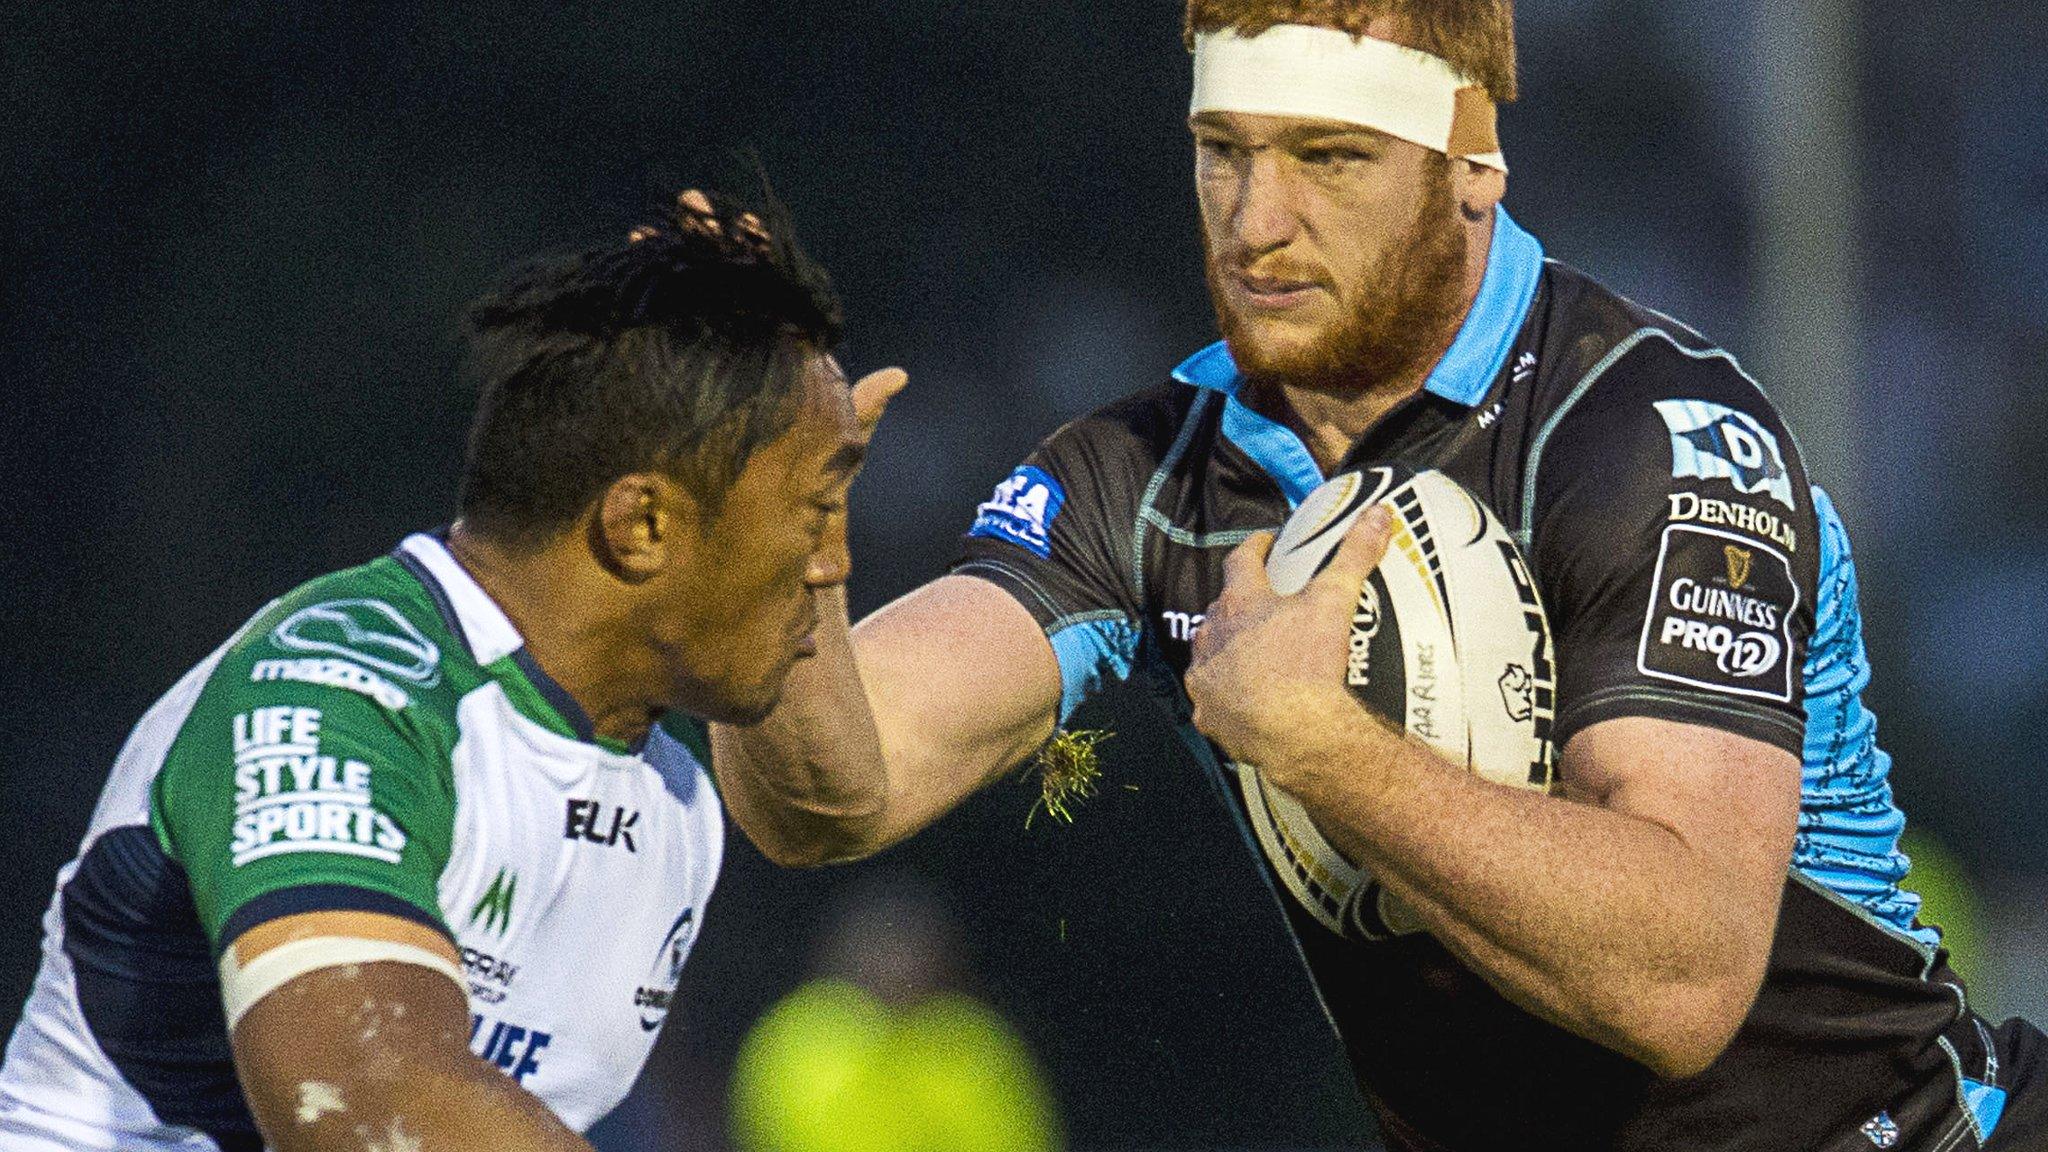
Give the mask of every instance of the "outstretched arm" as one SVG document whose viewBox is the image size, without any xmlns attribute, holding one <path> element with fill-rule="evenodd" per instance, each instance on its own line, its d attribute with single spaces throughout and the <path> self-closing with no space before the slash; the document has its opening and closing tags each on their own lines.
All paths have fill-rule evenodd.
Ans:
<svg viewBox="0 0 2048 1152">
<path fill-rule="evenodd" d="M 849 629 L 842 589 L 819 600 L 818 653 L 793 672 L 780 703 L 767 720 L 748 728 L 713 725 L 714 769 L 733 817 L 770 859 L 789 866 L 806 866 L 861 858 L 904 839 L 1030 755 L 1052 733 L 1062 682 L 1051 647 L 1030 614 L 1009 593 L 973 576 L 948 576 L 917 589 Z"/>
<path fill-rule="evenodd" d="M 1120 561 L 1133 551 L 1117 534 L 1133 522 L 1124 509 L 1138 499 L 1130 475 L 1104 475 L 1105 461 L 1123 462 L 1131 454 L 1090 439 L 1104 431 L 1068 425 L 998 485 L 967 535 L 965 563 L 955 573 L 918 588 L 849 629 L 842 589 L 819 594 L 816 654 L 793 673 L 774 713 L 746 729 L 713 725 L 714 769 L 733 817 L 766 854 L 783 864 L 805 866 L 863 857 L 907 837 L 1033 753 L 1052 735 L 1057 721 L 1090 692 L 1129 673 L 1139 634 Z M 864 428 L 871 430 L 905 378 L 887 369 L 854 385 L 854 407 Z"/>
</svg>

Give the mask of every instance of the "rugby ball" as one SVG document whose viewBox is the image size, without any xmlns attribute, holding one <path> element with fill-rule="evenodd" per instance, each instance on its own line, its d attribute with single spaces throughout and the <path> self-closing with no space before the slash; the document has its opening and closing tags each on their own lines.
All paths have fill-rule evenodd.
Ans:
<svg viewBox="0 0 2048 1152">
<path fill-rule="evenodd" d="M 1293 595 L 1323 569 L 1356 519 L 1377 503 L 1392 511 L 1392 533 L 1385 557 L 1360 588 L 1350 616 L 1345 684 L 1368 708 L 1414 739 L 1483 779 L 1508 787 L 1548 792 L 1553 782 L 1552 724 L 1555 670 L 1547 619 L 1523 556 L 1495 516 L 1471 493 L 1443 473 L 1385 464 L 1339 475 L 1314 490 L 1290 516 L 1269 553 L 1266 575 L 1277 593 Z M 1419 930 L 1411 913 L 1327 841 L 1298 802 L 1263 779 L 1256 767 L 1238 762 L 1234 767 L 1260 847 L 1292 897 L 1329 930 L 1358 939 L 1382 939 Z"/>
</svg>

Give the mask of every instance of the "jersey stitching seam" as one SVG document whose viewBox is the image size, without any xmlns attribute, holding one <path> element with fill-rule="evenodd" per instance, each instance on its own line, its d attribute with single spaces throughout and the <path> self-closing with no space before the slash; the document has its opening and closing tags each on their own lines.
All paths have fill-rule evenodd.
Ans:
<svg viewBox="0 0 2048 1152">
<path fill-rule="evenodd" d="M 1563 403 L 1546 420 L 1532 441 L 1527 464 L 1524 470 L 1521 523 L 1516 535 L 1519 544 L 1526 551 L 1530 549 L 1533 536 L 1534 505 L 1537 493 L 1537 472 L 1542 454 L 1555 430 L 1604 374 L 1617 362 L 1656 330 L 1643 326 L 1631 333 L 1605 355 L 1575 384 Z"/>
<path fill-rule="evenodd" d="M 1984 1082 L 1988 1086 L 1998 1087 L 1999 1068 L 1994 1040 L 1981 1018 L 1972 1017 L 1972 1021 L 1985 1052 L 1985 1063 Z"/>
<path fill-rule="evenodd" d="M 1960 1055 L 1946 1036 L 1937 1036 L 1937 1042 L 1947 1055 L 1956 1077 L 1956 1100 L 1963 1119 L 1967 1123 L 1980 1146 L 1986 1138 L 1986 1134 L 1979 1126 L 1974 1112 L 1971 1108 L 1964 1092 L 1964 1084 L 1965 1076 Z"/>
<path fill-rule="evenodd" d="M 1118 609 L 1097 609 L 1057 617 L 1043 629 L 1048 636 L 1076 625 L 1109 620 L 1130 623 L 1128 614 Z"/>
<path fill-rule="evenodd" d="M 1712 346 L 1714 342 L 1700 331 L 1665 312 L 1636 300 L 1631 299 L 1631 303 L 1688 336 L 1706 345 Z"/>
<path fill-rule="evenodd" d="M 1203 548 L 1234 546 L 1260 531 L 1277 531 L 1275 527 L 1229 530 L 1203 534 L 1197 534 L 1173 524 L 1164 514 L 1149 506 L 1140 508 L 1141 519 L 1155 527 L 1174 542 L 1188 547 Z"/>
<path fill-rule="evenodd" d="M 1762 386 L 1744 369 L 1734 355 L 1719 347 L 1697 350 L 1686 347 L 1669 332 L 1658 328 L 1646 326 L 1638 328 L 1607 354 L 1577 383 L 1565 401 L 1545 422 L 1532 443 L 1525 472 L 1520 530 L 1516 533 L 1517 540 L 1525 550 L 1529 548 L 1533 535 L 1534 504 L 1537 496 L 1536 478 L 1541 456 L 1551 435 L 1594 383 L 1620 359 L 1644 340 L 1653 337 L 1663 338 L 1677 353 L 1694 360 L 1725 360 L 1735 372 L 1763 398 L 1769 397 Z M 1799 450 L 1797 439 L 1793 438 L 1795 453 Z M 1787 436 L 1791 437 L 1791 429 L 1785 428 Z"/>
<path fill-rule="evenodd" d="M 1949 1152 L 1957 1147 L 1969 1123 L 1964 1117 L 1958 1117 L 1936 1140 L 1931 1152 Z"/>
<path fill-rule="evenodd" d="M 1144 550 L 1145 510 L 1151 507 L 1171 470 L 1185 452 L 1211 401 L 1212 392 L 1204 388 L 1191 406 L 1173 443 L 1148 482 L 1133 523 L 1133 557 L 1132 584 L 1136 604 L 1142 612 L 1145 601 L 1144 588 Z"/>
</svg>

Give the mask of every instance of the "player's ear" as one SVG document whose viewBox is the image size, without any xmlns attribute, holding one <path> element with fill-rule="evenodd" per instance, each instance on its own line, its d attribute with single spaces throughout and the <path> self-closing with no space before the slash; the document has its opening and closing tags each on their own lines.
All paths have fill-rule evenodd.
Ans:
<svg viewBox="0 0 2048 1152">
<path fill-rule="evenodd" d="M 654 577 L 679 559 L 687 541 L 699 526 L 700 506 L 679 483 L 658 473 L 632 473 L 614 480 L 599 499 L 590 525 L 591 545 L 601 564 L 627 582 L 636 584 Z"/>
<path fill-rule="evenodd" d="M 1452 191 L 1462 217 L 1469 223 L 1478 224 L 1491 219 L 1495 209 L 1505 195 L 1506 173 L 1498 169 L 1462 159 L 1450 160 L 1452 170 Z"/>
</svg>

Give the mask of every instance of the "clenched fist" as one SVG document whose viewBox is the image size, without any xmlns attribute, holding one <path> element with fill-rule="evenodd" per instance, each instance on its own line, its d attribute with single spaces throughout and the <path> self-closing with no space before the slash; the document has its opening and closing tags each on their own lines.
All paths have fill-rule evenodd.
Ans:
<svg viewBox="0 0 2048 1152">
<path fill-rule="evenodd" d="M 1290 777 L 1315 766 L 1311 740 L 1334 724 L 1348 726 L 1375 721 L 1344 686 L 1350 616 L 1361 587 L 1387 549 L 1391 520 L 1388 510 L 1376 505 L 1358 518 L 1325 569 L 1292 597 L 1274 593 L 1264 568 L 1275 537 L 1262 531 L 1241 543 L 1226 560 L 1224 592 L 1208 607 L 1205 621 L 1194 637 L 1191 663 L 1183 681 L 1194 706 L 1193 723 L 1232 758 L 1255 764 L 1275 785 L 1289 790 Z"/>
</svg>

